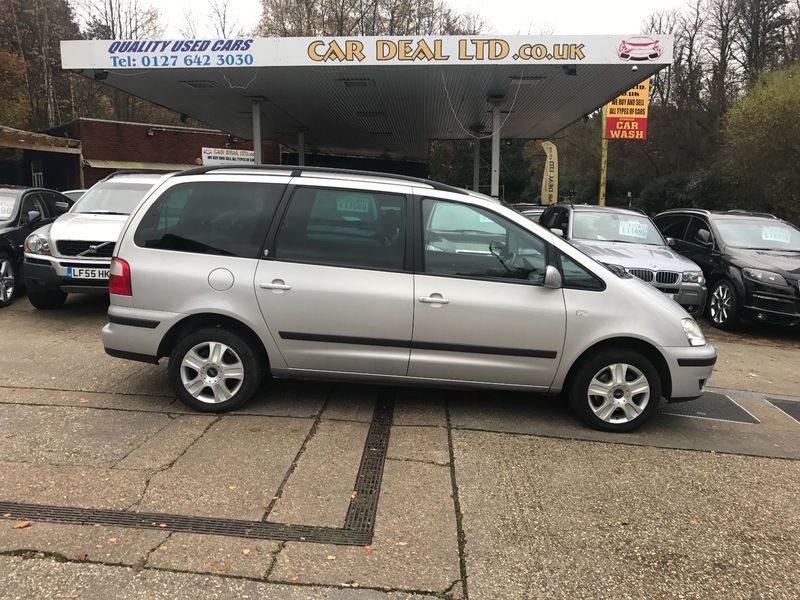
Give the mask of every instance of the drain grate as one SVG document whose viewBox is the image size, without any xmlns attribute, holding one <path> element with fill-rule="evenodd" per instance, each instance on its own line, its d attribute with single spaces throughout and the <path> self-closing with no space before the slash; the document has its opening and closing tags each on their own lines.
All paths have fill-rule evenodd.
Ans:
<svg viewBox="0 0 800 600">
<path fill-rule="evenodd" d="M 145 529 L 158 529 L 170 532 L 181 532 L 287 541 L 301 541 L 347 545 L 366 545 L 371 542 L 372 532 L 353 532 L 343 529 L 208 517 L 199 517 L 158 513 L 135 513 L 123 511 L 79 508 L 6 502 L 0 502 L 0 514 L 7 519 L 87 525 L 99 525 Z"/>
<path fill-rule="evenodd" d="M 355 495 L 349 507 L 345 522 L 345 530 L 356 532 L 372 532 L 374 528 L 378 502 L 393 415 L 393 393 L 387 390 L 382 392 L 377 401 L 369 431 L 367 437 L 354 489 Z"/>
<path fill-rule="evenodd" d="M 795 421 L 800 422 L 800 401 L 773 398 L 767 397 L 765 400 L 780 410 L 788 416 L 794 419 Z"/>
<path fill-rule="evenodd" d="M 270 540 L 324 543 L 329 544 L 363 546 L 371 544 L 392 420 L 394 401 L 394 391 L 384 389 L 377 399 L 354 488 L 355 495 L 349 507 L 343 528 L 338 528 L 219 518 L 156 513 L 137 513 L 125 511 L 81 508 L 32 504 L 0 501 L 0 519 L 26 520 L 83 525 L 99 525 L 214 535 Z"/>
<path fill-rule="evenodd" d="M 701 396 L 693 401 L 666 404 L 661 409 L 661 413 L 679 416 L 692 417 L 751 424 L 760 424 L 759 420 L 742 407 L 727 395 L 710 392 L 706 392 Z"/>
</svg>

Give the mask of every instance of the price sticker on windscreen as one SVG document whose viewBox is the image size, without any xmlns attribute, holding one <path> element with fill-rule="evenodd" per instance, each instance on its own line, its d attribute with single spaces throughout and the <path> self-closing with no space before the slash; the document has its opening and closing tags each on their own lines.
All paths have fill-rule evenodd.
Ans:
<svg viewBox="0 0 800 600">
<path fill-rule="evenodd" d="M 12 216 L 14 208 L 15 203 L 15 199 L 12 197 L 4 197 L 0 196 L 0 220 L 5 220 Z"/>
<path fill-rule="evenodd" d="M 619 222 L 619 235 L 629 237 L 633 237 L 642 239 L 646 239 L 648 236 L 649 224 L 640 221 L 628 220 L 624 220 Z"/>
<path fill-rule="evenodd" d="M 337 210 L 343 212 L 347 212 L 370 213 L 370 207 L 368 199 L 369 198 L 356 196 L 349 196 L 345 197 L 341 197 L 337 199 Z"/>
<path fill-rule="evenodd" d="M 790 235 L 790 230 L 785 227 L 764 227 L 761 231 L 762 240 L 766 241 L 784 243 L 788 244 L 791 240 Z"/>
</svg>

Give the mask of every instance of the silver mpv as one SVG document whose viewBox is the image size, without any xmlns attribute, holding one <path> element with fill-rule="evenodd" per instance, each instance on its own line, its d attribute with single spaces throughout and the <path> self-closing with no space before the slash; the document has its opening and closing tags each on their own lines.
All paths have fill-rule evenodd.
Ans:
<svg viewBox="0 0 800 600">
<path fill-rule="evenodd" d="M 111 267 L 109 322 L 103 329 L 103 342 L 109 355 L 154 363 L 169 356 L 168 374 L 178 398 L 198 411 L 221 412 L 239 407 L 254 395 L 265 376 L 355 380 L 367 382 L 492 388 L 563 394 L 577 414 L 591 426 L 610 431 L 631 431 L 654 415 L 662 397 L 675 402 L 700 396 L 716 362 L 716 353 L 692 318 L 678 305 L 644 282 L 622 279 L 557 236 L 489 197 L 424 180 L 372 173 L 292 167 L 203 167 L 168 176 L 145 197 L 131 216 L 117 244 Z"/>
</svg>

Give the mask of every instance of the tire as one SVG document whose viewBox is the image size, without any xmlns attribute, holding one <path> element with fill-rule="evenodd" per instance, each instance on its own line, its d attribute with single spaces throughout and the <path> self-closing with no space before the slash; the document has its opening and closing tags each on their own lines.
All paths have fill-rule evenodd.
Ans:
<svg viewBox="0 0 800 600">
<path fill-rule="evenodd" d="M 721 279 L 714 286 L 709 296 L 707 308 L 707 313 L 709 321 L 716 327 L 725 330 L 732 330 L 737 328 L 740 323 L 739 299 L 735 287 L 731 281 L 727 279 Z"/>
<path fill-rule="evenodd" d="M 0 254 L 0 308 L 8 306 L 13 303 L 18 294 L 19 287 L 21 283 L 14 259 L 10 256 L 6 254 Z"/>
<path fill-rule="evenodd" d="M 58 290 L 38 291 L 30 284 L 27 288 L 27 293 L 30 303 L 37 309 L 49 310 L 59 308 L 63 306 L 67 298 L 67 293 Z"/>
<path fill-rule="evenodd" d="M 611 432 L 629 432 L 641 426 L 656 414 L 661 399 L 662 383 L 657 371 L 649 359 L 636 351 L 624 350 L 605 350 L 591 355 L 584 360 L 575 371 L 568 388 L 568 399 L 573 410 L 584 422 L 593 428 Z M 599 393 L 590 394 L 590 386 Z"/>
<path fill-rule="evenodd" d="M 173 389 L 180 400 L 189 407 L 201 412 L 222 413 L 239 408 L 249 400 L 260 386 L 264 370 L 261 360 L 248 341 L 238 333 L 217 327 L 207 327 L 193 332 L 181 338 L 174 347 L 169 357 L 168 374 Z M 225 368 L 237 376 L 227 377 L 223 376 Z"/>
</svg>

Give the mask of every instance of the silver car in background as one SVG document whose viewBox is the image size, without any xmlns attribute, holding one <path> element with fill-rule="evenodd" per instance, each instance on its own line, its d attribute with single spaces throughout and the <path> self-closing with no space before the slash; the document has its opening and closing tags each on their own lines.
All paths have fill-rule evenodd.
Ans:
<svg viewBox="0 0 800 600">
<path fill-rule="evenodd" d="M 620 275 L 626 273 L 652 285 L 661 292 L 673 299 L 692 315 L 701 315 L 706 302 L 707 288 L 703 272 L 697 264 L 673 250 L 649 217 L 638 211 L 622 208 L 586 205 L 561 204 L 547 209 L 542 215 L 539 222 L 570 242 L 578 249 Z"/>
<path fill-rule="evenodd" d="M 622 280 L 565 241 L 491 198 L 421 179 L 374 173 L 291 167 L 202 167 L 169 176 L 150 192 L 128 221 L 111 264 L 109 321 L 101 334 L 108 355 L 154 363 L 168 356 L 168 375 L 179 399 L 200 411 L 220 412 L 240 407 L 255 394 L 265 376 L 563 393 L 575 412 L 592 427 L 613 431 L 631 431 L 656 414 L 662 396 L 672 401 L 699 397 L 712 372 L 717 353 L 685 310 L 654 288 L 635 279 Z"/>
<path fill-rule="evenodd" d="M 24 275 L 29 301 L 37 309 L 53 309 L 63 305 L 69 293 L 106 292 L 108 287 L 108 271 L 115 244 L 128 217 L 145 195 L 164 176 L 160 174 L 132 172 L 119 172 L 108 176 L 83 194 L 68 213 L 61 216 L 52 223 L 35 231 L 24 242 Z"/>
</svg>

